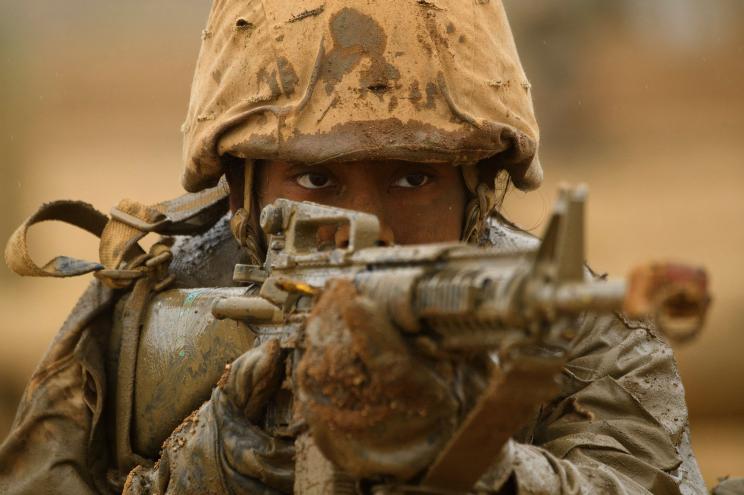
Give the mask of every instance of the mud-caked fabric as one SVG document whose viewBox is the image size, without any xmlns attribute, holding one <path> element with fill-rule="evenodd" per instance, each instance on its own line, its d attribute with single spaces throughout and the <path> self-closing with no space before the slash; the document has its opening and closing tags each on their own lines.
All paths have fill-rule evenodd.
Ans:
<svg viewBox="0 0 744 495">
<path fill-rule="evenodd" d="M 683 387 L 671 348 L 656 333 L 651 322 L 630 320 L 619 314 L 599 315 L 588 312 L 577 323 L 577 334 L 561 378 L 562 390 L 557 398 L 544 407 L 529 436 L 521 443 L 511 441 L 509 462 L 499 464 L 479 482 L 477 487 L 488 494 L 507 487 L 519 493 L 540 494 L 572 494 L 595 493 L 624 494 L 691 494 L 706 493 L 706 488 L 690 446 L 688 419 Z M 507 222 L 492 220 L 488 232 L 490 243 L 507 249 L 528 247 L 538 241 Z"/>
<path fill-rule="evenodd" d="M 744 478 L 728 478 L 722 480 L 712 491 L 712 495 L 739 495 L 744 494 Z"/>
<path fill-rule="evenodd" d="M 89 286 L 57 334 L 26 387 L 8 435 L 0 446 L 0 494 L 67 494 L 120 493 L 123 480 L 108 475 L 115 470 L 113 456 L 113 440 L 105 434 L 104 420 L 114 414 L 114 404 L 107 400 L 106 360 L 110 359 L 109 338 L 112 328 L 113 307 L 121 294 L 108 288 L 96 278 Z M 230 285 L 232 265 L 241 258 L 227 226 L 227 217 L 203 235 L 177 238 L 171 270 L 176 278 L 175 285 L 184 287 Z"/>
<path fill-rule="evenodd" d="M 173 259 L 169 267 L 169 271 L 175 278 L 170 288 L 226 287 L 236 285 L 233 281 L 233 270 L 236 263 L 249 263 L 246 255 L 234 238 L 230 230 L 229 222 L 230 214 L 226 214 L 215 223 L 213 227 L 203 234 L 196 236 L 174 236 Z"/>
<path fill-rule="evenodd" d="M 615 315 L 605 316 L 587 315 L 581 325 L 581 336 L 562 377 L 563 389 L 560 397 L 544 408 L 540 419 L 535 426 L 531 443 L 512 443 L 512 462 L 497 467 L 478 484 L 481 489 L 499 489 L 507 479 L 518 488 L 517 493 L 554 494 L 608 493 L 615 494 L 686 494 L 705 493 L 705 487 L 689 445 L 689 434 L 682 386 L 670 348 L 655 336 L 651 328 L 639 322 L 628 322 Z"/>
<path fill-rule="evenodd" d="M 250 159 L 278 159 L 310 165 L 332 161 L 383 160 L 389 159 L 470 166 L 484 162 L 509 171 L 514 184 L 524 190 L 537 188 L 542 180 L 542 169 L 537 158 L 539 133 L 532 102 L 531 88 L 520 61 L 502 1 L 423 0 L 398 2 L 357 0 L 294 1 L 214 1 L 202 38 L 202 45 L 193 80 L 189 109 L 183 128 L 185 168 L 182 183 L 191 192 L 215 184 L 224 171 L 225 155 Z"/>
<path fill-rule="evenodd" d="M 61 329 L 33 374 L 26 388 L 9 434 L 0 447 L 0 493 L 5 495 L 20 494 L 83 494 L 106 493 L 110 490 L 105 480 L 107 464 L 106 450 L 99 422 L 104 408 L 105 385 L 102 336 L 110 325 L 109 309 L 114 298 L 114 293 L 96 280 L 90 285 Z"/>
<path fill-rule="evenodd" d="M 690 447 L 684 393 L 671 350 L 645 322 L 627 321 L 616 315 L 589 315 L 582 318 L 571 356 L 562 377 L 562 393 L 544 409 L 529 433 L 510 442 L 508 454 L 475 487 L 483 493 L 505 492 L 547 494 L 572 493 L 706 493 Z M 0 493 L 109 493 L 113 490 L 103 476 L 112 459 L 106 455 L 111 446 L 98 427 L 100 416 L 112 413 L 111 403 L 104 408 L 105 384 L 103 365 L 107 350 L 98 337 L 109 334 L 113 293 L 95 281 L 57 336 L 28 386 L 9 436 L 0 447 Z M 257 399 L 222 393 L 228 382 L 237 390 L 249 390 L 246 384 L 263 382 L 250 373 L 228 373 L 227 379 L 166 443 L 156 467 L 139 467 L 131 474 L 127 488 L 132 493 L 219 493 L 227 487 L 235 493 L 269 493 L 288 490 L 291 483 L 291 447 L 265 435 L 246 412 L 259 410 Z M 507 225 L 493 222 L 488 231 L 489 242 L 504 249 L 529 247 L 537 241 Z M 220 255 L 219 243 L 210 236 L 205 257 Z M 270 369 L 246 365 L 252 360 L 261 360 L 256 355 L 233 366 L 239 369 Z M 187 244 L 192 256 L 203 249 L 196 238 Z M 182 256 L 177 248 L 174 263 Z M 196 473 L 204 473 L 196 484 Z M 185 286 L 192 280 L 183 277 Z"/>
<path fill-rule="evenodd" d="M 292 442 L 269 436 L 253 422 L 259 419 L 269 398 L 277 389 L 284 368 L 278 341 L 272 340 L 247 352 L 229 366 L 209 400 L 187 418 L 164 443 L 159 461 L 152 467 L 138 466 L 129 474 L 123 493 L 127 495 L 157 494 L 164 495 L 229 493 L 239 495 L 292 493 L 294 466 L 293 462 L 294 450 Z"/>
</svg>

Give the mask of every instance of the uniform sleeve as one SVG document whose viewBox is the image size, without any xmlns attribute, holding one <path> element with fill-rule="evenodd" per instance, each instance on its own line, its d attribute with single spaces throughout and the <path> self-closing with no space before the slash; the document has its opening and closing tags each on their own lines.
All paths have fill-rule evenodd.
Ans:
<svg viewBox="0 0 744 495">
<path fill-rule="evenodd" d="M 691 450 L 684 393 L 671 348 L 655 335 L 652 328 L 644 322 L 629 321 L 618 315 L 600 316 L 589 314 L 580 322 L 578 336 L 562 377 L 562 394 L 543 409 L 529 443 L 510 442 L 508 458 L 480 481 L 477 487 L 484 492 L 531 494 L 572 494 L 595 493 L 618 494 L 695 494 L 707 492 Z"/>
<path fill-rule="evenodd" d="M 102 351 L 97 337 L 105 333 L 106 319 L 102 314 L 112 300 L 112 293 L 95 281 L 87 290 L 63 326 L 33 375 L 25 391 L 9 434 L 0 447 L 0 493 L 5 495 L 18 494 L 89 494 L 109 492 L 105 481 L 105 450 L 96 426 L 102 413 L 105 381 L 103 373 Z"/>
</svg>

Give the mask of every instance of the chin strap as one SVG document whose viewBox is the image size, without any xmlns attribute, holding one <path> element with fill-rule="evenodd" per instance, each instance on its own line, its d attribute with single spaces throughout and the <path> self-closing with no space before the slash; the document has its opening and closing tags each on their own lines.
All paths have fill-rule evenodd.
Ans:
<svg viewBox="0 0 744 495">
<path fill-rule="evenodd" d="M 466 206 L 464 225 L 461 240 L 467 243 L 481 245 L 488 242 L 484 237 L 487 227 L 487 222 L 492 213 L 498 208 L 497 196 L 494 190 L 489 188 L 484 182 L 477 186 L 475 195 L 470 200 Z"/>
<path fill-rule="evenodd" d="M 241 247 L 245 248 L 248 258 L 249 264 L 260 265 L 264 256 L 261 248 L 262 242 L 262 238 L 257 228 L 258 224 L 256 217 L 259 214 L 254 193 L 255 165 L 253 160 L 247 159 L 244 162 L 243 185 L 243 206 L 234 212 L 230 221 L 230 227 L 233 235 Z"/>
<path fill-rule="evenodd" d="M 500 208 L 510 182 L 509 174 L 504 169 L 495 175 L 494 183 L 490 185 L 484 182 L 479 182 L 477 167 L 471 166 L 462 166 L 463 178 L 470 197 L 466 207 L 461 240 L 468 243 L 480 245 L 485 242 L 484 235 L 487 229 L 487 222 L 492 213 Z"/>
<path fill-rule="evenodd" d="M 11 270 L 22 276 L 49 277 L 72 277 L 92 272 L 110 288 L 125 288 L 157 267 L 170 261 L 170 252 L 160 247 L 147 255 L 137 243 L 149 233 L 164 235 L 195 235 L 208 229 L 226 212 L 229 190 L 224 177 L 217 186 L 198 193 L 186 194 L 174 199 L 149 206 L 127 199 L 123 200 L 112 210 L 110 218 L 85 202 L 63 200 L 44 204 L 12 234 L 6 246 L 4 255 L 6 263 Z M 30 257 L 27 239 L 28 228 L 43 221 L 59 221 L 82 229 L 100 238 L 99 254 L 100 262 L 93 262 L 66 256 L 59 256 L 40 267 Z"/>
</svg>

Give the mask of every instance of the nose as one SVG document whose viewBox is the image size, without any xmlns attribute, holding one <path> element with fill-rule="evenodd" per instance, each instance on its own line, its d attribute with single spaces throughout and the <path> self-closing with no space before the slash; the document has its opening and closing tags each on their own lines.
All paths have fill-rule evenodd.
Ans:
<svg viewBox="0 0 744 495">
<path fill-rule="evenodd" d="M 376 242 L 376 246 L 384 247 L 394 245 L 394 234 L 392 229 L 387 224 L 380 220 L 380 229 L 379 238 Z M 345 249 L 349 247 L 350 231 L 350 227 L 347 225 L 342 225 L 335 232 L 335 247 Z"/>
<path fill-rule="evenodd" d="M 387 219 L 384 188 L 378 187 L 376 177 L 367 169 L 358 170 L 349 180 L 347 193 L 337 206 L 344 208 L 367 213 L 374 215 L 378 218 L 380 225 L 379 237 L 376 243 L 379 246 L 389 246 L 394 244 L 394 234 Z M 335 243 L 337 248 L 347 248 L 349 244 L 349 225 L 344 225 L 335 232 Z"/>
</svg>

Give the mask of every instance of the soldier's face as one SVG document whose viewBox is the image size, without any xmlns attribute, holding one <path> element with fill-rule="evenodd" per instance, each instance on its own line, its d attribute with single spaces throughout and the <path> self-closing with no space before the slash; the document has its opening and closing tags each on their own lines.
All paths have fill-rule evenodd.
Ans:
<svg viewBox="0 0 744 495">
<path fill-rule="evenodd" d="M 260 206 L 264 206 L 279 198 L 302 201 L 308 201 L 371 213 L 377 216 L 381 224 L 381 241 L 385 244 L 412 244 L 460 240 L 463 220 L 466 203 L 466 194 L 461 172 L 457 167 L 445 164 L 427 164 L 398 161 L 366 161 L 309 166 L 278 161 L 267 161 L 260 164 L 256 171 L 255 186 Z M 349 235 L 342 229 L 334 234 L 334 240 L 337 245 L 343 245 Z"/>
</svg>

